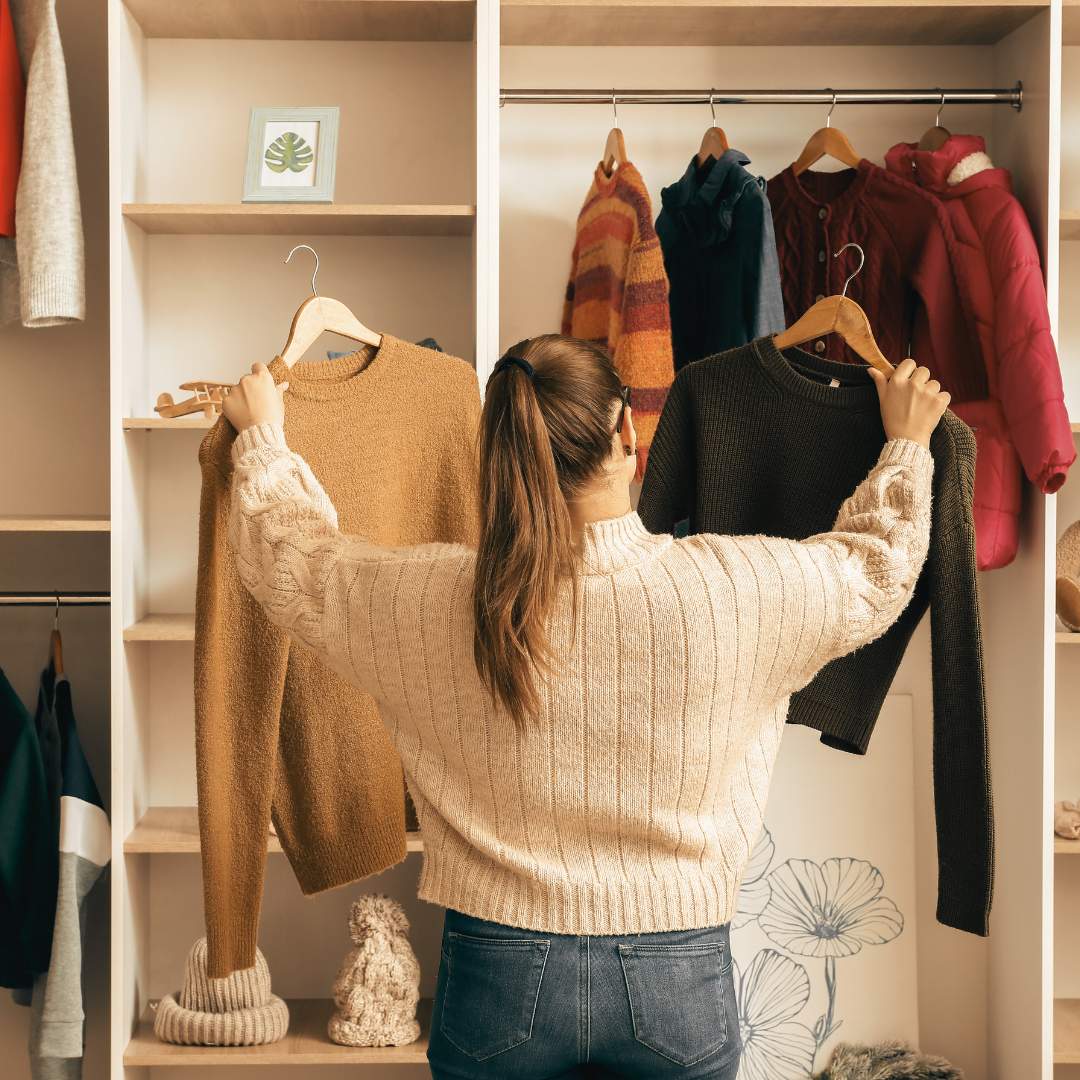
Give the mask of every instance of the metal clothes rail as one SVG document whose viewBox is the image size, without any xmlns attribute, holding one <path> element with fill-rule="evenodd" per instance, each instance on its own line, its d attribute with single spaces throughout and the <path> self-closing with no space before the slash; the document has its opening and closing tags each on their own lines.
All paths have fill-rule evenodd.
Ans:
<svg viewBox="0 0 1080 1080">
<path fill-rule="evenodd" d="M 108 594 L 85 592 L 59 593 L 42 593 L 16 592 L 14 593 L 0 593 L 0 606 L 23 606 L 46 607 L 65 606 L 78 607 L 110 606 L 111 598 Z"/>
<path fill-rule="evenodd" d="M 735 90 L 718 88 L 680 90 L 662 89 L 531 89 L 505 88 L 500 91 L 500 104 L 598 104 L 605 105 L 637 104 L 730 105 L 754 104 L 885 105 L 964 105 L 1007 104 L 1020 111 L 1023 101 L 1023 84 L 1019 81 L 1010 88 L 851 89 L 806 89 L 802 90 L 768 89 Z"/>
</svg>

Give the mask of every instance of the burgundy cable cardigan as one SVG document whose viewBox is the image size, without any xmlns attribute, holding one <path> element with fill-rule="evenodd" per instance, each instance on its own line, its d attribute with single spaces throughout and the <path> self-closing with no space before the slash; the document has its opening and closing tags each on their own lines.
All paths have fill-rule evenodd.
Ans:
<svg viewBox="0 0 1080 1080">
<path fill-rule="evenodd" d="M 918 361 L 937 371 L 942 357 L 978 355 L 969 315 L 970 306 L 961 296 L 962 283 L 953 270 L 955 240 L 949 219 L 939 201 L 913 184 L 863 159 L 856 168 L 831 173 L 808 171 L 796 177 L 790 166 L 767 182 L 772 207 L 786 320 L 789 326 L 821 297 L 840 292 L 846 277 L 858 267 L 858 253 L 850 250 L 839 258 L 832 257 L 847 242 L 859 243 L 865 252 L 866 264 L 850 285 L 847 293 L 865 309 L 884 355 L 896 362 L 909 354 L 909 341 L 919 341 Z M 816 354 L 835 361 L 862 362 L 837 335 L 830 335 L 810 345 Z"/>
<path fill-rule="evenodd" d="M 974 371 L 945 367 L 936 372 L 953 395 L 953 409 L 975 429 L 979 449 L 974 499 L 979 568 L 988 570 L 1011 563 L 1018 547 L 1022 481 L 1020 463 L 1030 480 L 1048 494 L 1060 488 L 1076 455 L 1064 398 L 1058 358 L 1051 331 L 1039 253 L 1024 209 L 1013 194 L 1008 170 L 993 167 L 981 136 L 953 135 L 937 151 L 919 151 L 915 144 L 899 143 L 886 154 L 887 169 L 918 184 L 941 200 L 958 238 L 956 271 L 965 278 L 981 352 Z"/>
</svg>

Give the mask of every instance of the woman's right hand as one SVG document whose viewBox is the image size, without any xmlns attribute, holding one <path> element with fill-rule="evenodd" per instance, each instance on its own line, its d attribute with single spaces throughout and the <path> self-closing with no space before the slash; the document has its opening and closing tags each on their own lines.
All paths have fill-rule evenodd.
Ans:
<svg viewBox="0 0 1080 1080">
<path fill-rule="evenodd" d="M 928 448 L 931 436 L 951 400 L 950 394 L 942 390 L 939 382 L 931 377 L 930 371 L 908 358 L 902 361 L 889 376 L 871 367 L 869 373 L 877 388 L 883 424 L 887 439 L 904 438 L 916 442 Z"/>
</svg>

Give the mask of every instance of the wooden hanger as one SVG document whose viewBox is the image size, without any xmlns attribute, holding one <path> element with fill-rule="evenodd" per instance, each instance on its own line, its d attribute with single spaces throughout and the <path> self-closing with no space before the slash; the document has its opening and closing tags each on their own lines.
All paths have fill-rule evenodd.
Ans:
<svg viewBox="0 0 1080 1080">
<path fill-rule="evenodd" d="M 59 626 L 60 596 L 57 592 L 53 626 L 50 636 L 50 644 L 49 648 L 51 665 L 55 676 L 60 676 L 64 675 L 62 641 Z"/>
<path fill-rule="evenodd" d="M 714 96 L 715 90 L 710 88 L 709 103 L 712 115 L 712 124 L 704 134 L 696 159 L 699 166 L 703 166 L 710 157 L 718 160 L 730 148 L 726 134 L 716 123 Z"/>
<path fill-rule="evenodd" d="M 831 127 L 831 116 L 836 105 L 836 92 L 832 90 L 833 98 L 827 117 L 825 126 L 812 134 L 792 167 L 794 173 L 797 177 L 825 156 L 829 156 L 852 168 L 857 167 L 862 156 L 856 151 L 847 137 L 841 130 Z"/>
<path fill-rule="evenodd" d="M 607 137 L 601 162 L 601 167 L 606 176 L 610 177 L 616 167 L 625 163 L 628 159 L 624 138 L 618 122 L 616 99 L 614 89 L 612 89 L 612 103 L 614 115 L 614 124 Z"/>
<path fill-rule="evenodd" d="M 305 247 L 315 256 L 315 266 L 311 282 L 312 296 L 303 302 L 294 315 L 286 344 L 279 354 L 287 367 L 291 368 L 323 332 L 331 332 L 376 347 L 381 346 L 382 336 L 366 327 L 345 304 L 335 299 L 318 295 L 316 286 L 320 258 L 310 245 L 300 244 L 293 248 L 284 261 L 288 263 L 295 251 Z"/>
<path fill-rule="evenodd" d="M 817 302 L 789 328 L 774 337 L 774 344 L 780 350 L 805 343 L 832 333 L 839 334 L 849 347 L 868 364 L 888 375 L 895 369 L 880 350 L 874 338 L 867 315 L 858 303 L 846 295 L 851 281 L 859 274 L 865 262 L 865 253 L 859 244 L 848 242 L 832 257 L 837 258 L 850 247 L 856 249 L 860 256 L 859 266 L 845 281 L 841 294 L 827 297 Z"/>
<path fill-rule="evenodd" d="M 927 130 L 919 140 L 918 147 L 919 151 L 935 151 L 941 148 L 951 136 L 951 132 L 941 125 L 941 114 L 945 105 L 945 92 L 941 91 L 941 98 L 935 120 L 935 125 Z"/>
</svg>

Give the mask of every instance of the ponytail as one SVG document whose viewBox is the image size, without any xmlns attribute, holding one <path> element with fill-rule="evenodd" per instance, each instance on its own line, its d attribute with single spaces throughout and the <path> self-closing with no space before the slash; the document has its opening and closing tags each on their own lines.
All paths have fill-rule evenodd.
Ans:
<svg viewBox="0 0 1080 1080">
<path fill-rule="evenodd" d="M 577 547 L 567 500 L 598 472 L 611 451 L 612 411 L 619 398 L 620 384 L 610 360 L 598 346 L 557 335 L 548 335 L 514 345 L 496 368 L 488 384 L 481 425 L 480 452 L 480 533 L 474 582 L 475 662 L 482 682 L 518 723 L 537 714 L 539 707 L 538 679 L 549 674 L 553 659 L 547 634 L 547 620 L 562 586 L 573 579 Z"/>
</svg>

